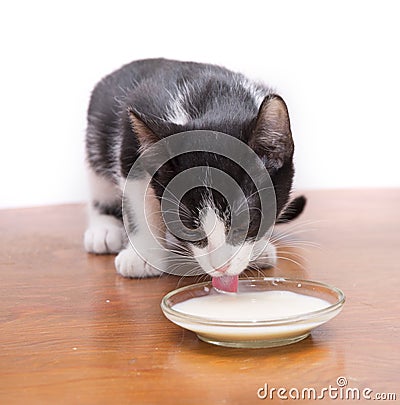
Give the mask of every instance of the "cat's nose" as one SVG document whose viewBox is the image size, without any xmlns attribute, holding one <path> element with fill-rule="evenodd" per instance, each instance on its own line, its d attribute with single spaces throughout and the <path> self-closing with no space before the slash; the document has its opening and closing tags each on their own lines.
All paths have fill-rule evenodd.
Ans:
<svg viewBox="0 0 400 405">
<path fill-rule="evenodd" d="M 230 263 L 228 263 L 220 267 L 216 268 L 215 267 L 215 271 L 216 271 L 223 274 L 224 273 L 229 269 Z"/>
</svg>

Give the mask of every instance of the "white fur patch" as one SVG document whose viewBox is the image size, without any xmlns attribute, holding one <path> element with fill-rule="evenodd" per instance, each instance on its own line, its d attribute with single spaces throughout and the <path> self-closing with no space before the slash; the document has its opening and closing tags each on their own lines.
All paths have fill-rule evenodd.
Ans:
<svg viewBox="0 0 400 405">
<path fill-rule="evenodd" d="M 149 178 L 144 179 L 132 180 L 126 180 L 124 192 L 124 197 L 129 203 L 123 205 L 123 215 L 133 217 L 135 228 L 134 233 L 129 235 L 130 243 L 127 248 L 120 252 L 115 261 L 117 272 L 126 277 L 140 277 L 153 276 L 159 273 L 165 269 L 165 252 L 159 239 L 164 235 L 164 228 L 160 212 L 160 205 L 151 186 L 149 186 Z"/>
<path fill-rule="evenodd" d="M 261 267 L 267 267 L 275 265 L 276 261 L 276 247 L 269 242 L 269 238 L 262 239 L 256 242 L 245 242 L 240 245 L 231 245 L 226 242 L 226 231 L 224 223 L 217 214 L 217 210 L 213 205 L 211 201 L 207 201 L 208 206 L 202 210 L 200 217 L 201 226 L 206 234 L 208 242 L 206 246 L 202 248 L 192 245 L 191 248 L 195 259 L 204 271 L 212 276 L 220 276 L 222 272 L 217 270 L 223 268 L 223 274 L 228 275 L 238 275 L 249 266 L 250 263 L 254 263 Z"/>
<path fill-rule="evenodd" d="M 189 122 L 190 118 L 189 113 L 185 109 L 185 100 L 190 97 L 190 91 L 188 83 L 185 82 L 178 87 L 180 88 L 176 88 L 176 94 L 172 95 L 172 94 L 168 92 L 170 94 L 171 100 L 167 108 L 167 114 L 165 118 L 168 121 L 181 126 L 185 125 Z"/>
<path fill-rule="evenodd" d="M 247 268 L 249 264 L 253 248 L 253 243 L 244 243 L 243 245 L 235 246 L 226 243 L 215 250 L 211 251 L 207 245 L 205 248 L 200 248 L 196 246 L 192 246 L 192 250 L 195 258 L 205 272 L 213 276 L 222 274 L 216 269 L 227 266 L 227 270 L 223 271 L 225 275 L 237 275 Z"/>
<path fill-rule="evenodd" d="M 259 109 L 262 103 L 265 98 L 270 92 L 270 90 L 263 87 L 262 85 L 258 86 L 255 82 L 251 81 L 248 79 L 243 77 L 240 81 L 239 84 L 241 86 L 248 92 L 249 92 L 253 99 L 258 109 Z"/>
<path fill-rule="evenodd" d="M 255 243 L 252 252 L 251 261 L 255 263 L 259 268 L 273 266 L 276 264 L 277 258 L 276 247 L 270 242 L 269 238 L 265 239 L 261 239 Z"/>
<path fill-rule="evenodd" d="M 166 120 L 173 123 L 181 126 L 186 125 L 189 121 L 190 117 L 188 113 L 184 109 L 182 100 L 179 98 L 170 102 L 170 103 L 168 107 L 168 112 L 166 116 Z"/>
<path fill-rule="evenodd" d="M 127 212 L 128 216 L 130 213 L 134 219 L 137 230 L 138 233 L 142 233 L 148 237 L 153 236 L 148 232 L 148 228 L 156 228 L 161 225 L 160 208 L 160 204 L 155 196 L 154 191 L 150 185 L 150 180 L 148 176 L 144 179 L 140 179 L 134 180 L 128 179 L 123 187 L 124 187 L 124 198 L 129 202 L 123 206 L 123 210 L 131 210 L 131 212 Z"/>
<path fill-rule="evenodd" d="M 216 208 L 211 206 L 204 208 L 200 216 L 201 225 L 207 236 L 207 247 L 201 248 L 193 245 L 192 250 L 194 257 L 205 272 L 211 275 L 222 275 L 218 269 L 224 269 L 223 273 L 227 275 L 235 275 L 240 273 L 248 266 L 252 251 L 252 243 L 245 243 L 241 246 L 235 246 L 231 245 L 226 242 L 226 231 L 224 222 L 219 217 L 216 212 Z"/>
<path fill-rule="evenodd" d="M 217 216 L 216 212 L 211 208 L 209 207 L 204 209 L 200 217 L 201 226 L 206 234 L 208 239 L 208 244 L 210 251 L 214 250 L 224 245 L 226 240 L 225 233 L 225 226 L 222 220 Z"/>
<path fill-rule="evenodd" d="M 88 169 L 88 176 L 91 199 L 92 203 L 89 206 L 89 226 L 84 235 L 84 246 L 86 251 L 99 254 L 106 253 L 116 253 L 121 250 L 125 242 L 125 233 L 121 221 L 114 217 L 109 215 L 102 215 L 92 205 L 93 201 L 97 201 L 101 204 L 110 205 L 120 201 L 120 190 L 118 186 L 108 179 L 95 173 L 92 169 Z"/>
<path fill-rule="evenodd" d="M 120 187 L 109 179 L 99 175 L 90 168 L 88 168 L 88 176 L 90 195 L 92 201 L 97 201 L 105 205 L 110 204 L 116 201 L 120 201 L 121 195 Z"/>
</svg>

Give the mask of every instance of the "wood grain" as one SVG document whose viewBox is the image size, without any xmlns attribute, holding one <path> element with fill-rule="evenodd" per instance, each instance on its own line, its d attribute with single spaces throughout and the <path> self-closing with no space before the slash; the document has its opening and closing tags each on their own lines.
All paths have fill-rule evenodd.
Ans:
<svg viewBox="0 0 400 405">
<path fill-rule="evenodd" d="M 279 275 L 312 279 L 330 283 L 344 290 L 348 299 L 343 312 L 335 319 L 314 331 L 311 337 L 295 345 L 274 349 L 250 350 L 215 347 L 199 341 L 193 333 L 184 331 L 164 318 L 159 307 L 162 296 L 176 287 L 192 283 L 195 279 L 166 276 L 154 279 L 134 280 L 123 279 L 115 274 L 112 256 L 97 256 L 84 253 L 81 242 L 85 224 L 84 207 L 79 205 L 72 205 L 0 211 L 0 404 L 258 404 L 257 390 L 266 383 L 271 387 L 319 388 L 336 384 L 337 377 L 346 376 L 349 387 L 370 388 L 375 392 L 395 392 L 400 400 L 399 378 L 400 374 L 400 276 L 400 190 L 306 191 L 309 201 L 305 214 L 300 220 L 276 229 L 282 239 L 280 253 L 290 260 L 281 259 L 276 269 L 263 271 L 267 275 Z"/>
</svg>

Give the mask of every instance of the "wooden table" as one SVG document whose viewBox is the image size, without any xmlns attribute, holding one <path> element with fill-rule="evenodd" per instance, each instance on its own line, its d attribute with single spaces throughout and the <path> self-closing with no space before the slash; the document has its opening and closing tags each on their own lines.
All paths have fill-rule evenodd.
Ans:
<svg viewBox="0 0 400 405">
<path fill-rule="evenodd" d="M 280 260 L 277 269 L 265 270 L 264 274 L 314 279 L 333 284 L 344 290 L 347 300 L 343 312 L 335 319 L 315 330 L 309 338 L 294 345 L 272 349 L 236 349 L 217 347 L 199 341 L 193 333 L 182 330 L 164 318 L 159 306 L 162 296 L 172 289 L 196 281 L 174 276 L 140 280 L 123 279 L 115 274 L 112 256 L 97 256 L 84 253 L 81 242 L 85 224 L 84 207 L 79 205 L 72 205 L 0 211 L 0 346 L 0 404 L 245 404 L 260 403 L 257 392 L 266 382 L 269 388 L 287 388 L 286 396 L 290 389 L 337 387 L 337 377 L 346 377 L 349 388 L 370 388 L 374 393 L 395 393 L 400 400 L 400 190 L 353 190 L 349 191 L 306 191 L 309 201 L 305 214 L 293 224 L 279 227 L 280 232 L 292 231 L 292 237 L 283 241 L 282 252 L 296 261 Z M 308 245 L 298 245 L 305 240 Z"/>
</svg>

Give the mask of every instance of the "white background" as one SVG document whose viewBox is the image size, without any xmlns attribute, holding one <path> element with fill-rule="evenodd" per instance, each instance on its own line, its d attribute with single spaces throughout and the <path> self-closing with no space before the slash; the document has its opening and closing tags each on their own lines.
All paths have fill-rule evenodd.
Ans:
<svg viewBox="0 0 400 405">
<path fill-rule="evenodd" d="M 400 88 L 400 35 L 399 8 L 394 1 L 197 1 L 68 1 L 16 1 L 2 2 L 0 9 L 0 124 L 1 145 L 0 150 L 0 207 L 24 206 L 83 201 L 87 196 L 84 169 L 84 134 L 86 109 L 91 89 L 102 76 L 134 59 L 162 56 L 172 58 L 217 63 L 264 81 L 275 87 L 285 99 L 289 107 L 296 146 L 296 186 L 300 188 L 391 187 L 400 186 L 399 140 Z"/>
</svg>

